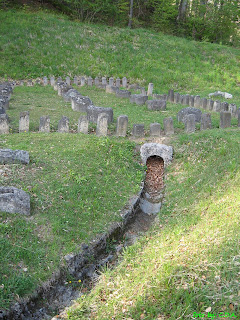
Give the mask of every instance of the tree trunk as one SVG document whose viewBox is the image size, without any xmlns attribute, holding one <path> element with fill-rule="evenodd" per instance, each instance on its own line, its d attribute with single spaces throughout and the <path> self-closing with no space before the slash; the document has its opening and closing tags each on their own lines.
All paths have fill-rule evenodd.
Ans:
<svg viewBox="0 0 240 320">
<path fill-rule="evenodd" d="M 131 28 L 132 26 L 133 11 L 133 0 L 130 0 L 130 7 L 129 20 L 128 27 Z"/>
<path fill-rule="evenodd" d="M 188 4 L 188 0 L 181 0 L 179 7 L 179 11 L 177 19 L 179 21 L 185 20 L 184 19 L 186 16 Z"/>
</svg>

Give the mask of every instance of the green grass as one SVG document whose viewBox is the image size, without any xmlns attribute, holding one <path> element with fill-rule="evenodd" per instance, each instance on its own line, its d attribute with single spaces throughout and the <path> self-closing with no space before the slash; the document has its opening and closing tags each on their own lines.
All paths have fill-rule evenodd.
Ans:
<svg viewBox="0 0 240 320">
<path fill-rule="evenodd" d="M 138 82 L 146 85 L 150 82 L 154 83 L 156 92 L 165 92 L 170 88 L 176 89 L 183 93 L 191 91 L 195 93 L 204 92 L 210 93 L 214 90 L 228 91 L 239 98 L 240 72 L 239 49 L 214 44 L 202 43 L 165 35 L 152 31 L 141 29 L 130 30 L 125 28 L 109 27 L 102 25 L 85 24 L 71 21 L 67 17 L 41 12 L 36 12 L 12 10 L 0 11 L 0 18 L 1 22 L 0 29 L 1 36 L 0 43 L 0 77 L 4 77 L 16 79 L 25 79 L 53 75 L 69 76 L 73 77 L 74 75 L 127 77 L 131 82 Z"/>
<path fill-rule="evenodd" d="M 105 270 L 95 288 L 88 294 L 83 295 L 69 312 L 68 319 L 72 320 L 83 319 L 97 319 L 101 320 L 114 319 L 146 319 L 150 320 L 165 319 L 192 319 L 197 318 L 196 314 L 202 314 L 205 318 L 209 318 L 211 314 L 216 314 L 215 318 L 238 319 L 240 315 L 239 268 L 240 263 L 239 246 L 240 231 L 239 227 L 240 201 L 240 173 L 239 169 L 240 161 L 240 132 L 235 130 L 215 130 L 208 132 L 200 132 L 194 135 L 178 135 L 172 144 L 175 151 L 174 160 L 167 173 L 167 183 L 165 202 L 159 215 L 159 221 L 150 231 L 133 246 L 126 249 L 123 255 L 123 260 L 115 270 Z"/>
<path fill-rule="evenodd" d="M 0 135 L 0 148 L 22 149 L 29 151 L 31 161 L 29 165 L 1 165 L 1 186 L 7 186 L 12 185 L 29 193 L 31 197 L 31 217 L 26 217 L 18 214 L 0 213 L 1 244 L 0 248 L 1 271 L 0 308 L 5 308 L 19 296 L 23 296 L 30 293 L 63 264 L 63 256 L 71 252 L 78 252 L 83 242 L 87 243 L 98 234 L 105 232 L 111 222 L 121 220 L 119 213 L 128 200 L 130 195 L 138 192 L 143 173 L 143 168 L 138 162 L 138 158 L 134 154 L 134 143 L 121 139 L 98 138 L 80 134 L 65 134 L 53 133 L 49 134 L 34 133 L 20 134 Z"/>
</svg>

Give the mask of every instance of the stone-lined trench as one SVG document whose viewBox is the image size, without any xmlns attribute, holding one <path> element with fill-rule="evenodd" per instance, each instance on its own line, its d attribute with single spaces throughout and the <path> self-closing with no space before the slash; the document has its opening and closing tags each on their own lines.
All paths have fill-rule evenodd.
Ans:
<svg viewBox="0 0 240 320">
<path fill-rule="evenodd" d="M 142 162 L 147 165 L 147 171 L 143 188 L 137 196 L 131 199 L 121 212 L 123 219 L 122 223 L 117 223 L 112 226 L 107 233 L 92 241 L 90 245 L 83 244 L 81 252 L 75 255 L 71 254 L 65 256 L 66 266 L 54 274 L 52 278 L 35 292 L 32 296 L 15 304 L 8 312 L 0 312 L 0 319 L 3 320 L 30 320 L 59 319 L 64 318 L 65 313 L 64 309 L 69 306 L 79 297 L 94 286 L 98 279 L 102 267 L 108 265 L 109 268 L 113 268 L 118 264 L 121 259 L 122 250 L 133 243 L 150 228 L 156 217 L 156 213 L 159 212 L 163 197 L 164 183 L 164 167 L 171 162 L 172 158 L 173 148 L 167 146 L 154 143 L 150 143 L 142 146 L 141 151 Z M 75 285 L 81 278 L 81 287 Z M 143 210 L 146 203 L 147 201 L 148 210 Z M 69 276 L 73 279 L 71 284 L 69 284 Z M 160 208 L 157 212 L 155 208 Z"/>
</svg>

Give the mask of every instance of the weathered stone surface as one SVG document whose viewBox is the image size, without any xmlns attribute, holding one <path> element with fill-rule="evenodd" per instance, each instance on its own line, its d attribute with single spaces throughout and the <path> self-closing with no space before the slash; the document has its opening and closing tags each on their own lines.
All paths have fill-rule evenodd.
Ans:
<svg viewBox="0 0 240 320">
<path fill-rule="evenodd" d="M 128 87 L 129 90 L 136 90 L 134 91 L 138 90 L 141 90 L 141 86 L 137 84 L 129 84 Z"/>
<path fill-rule="evenodd" d="M 27 82 L 27 86 L 33 86 L 33 81 L 32 80 L 28 80 Z"/>
<path fill-rule="evenodd" d="M 194 97 L 194 106 L 195 108 L 199 108 L 201 105 L 201 99 L 199 95 L 195 96 Z"/>
<path fill-rule="evenodd" d="M 121 80 L 122 79 L 118 78 L 116 80 L 116 87 L 120 88 L 121 84 Z"/>
<path fill-rule="evenodd" d="M 109 86 L 114 86 L 114 79 L 115 78 L 111 77 L 109 79 Z"/>
<path fill-rule="evenodd" d="M 133 124 L 132 136 L 133 135 L 135 137 L 143 137 L 144 135 L 144 124 Z"/>
<path fill-rule="evenodd" d="M 228 109 L 229 112 L 231 112 L 232 116 L 235 117 L 237 116 L 237 108 L 236 104 L 229 104 Z"/>
<path fill-rule="evenodd" d="M 164 128 L 164 132 L 166 136 L 170 136 L 174 134 L 173 118 L 171 117 L 167 117 L 169 118 L 164 118 L 163 121 Z"/>
<path fill-rule="evenodd" d="M 147 108 L 150 110 L 155 110 L 153 111 L 160 110 L 166 110 L 166 100 L 148 100 L 147 103 Z"/>
<path fill-rule="evenodd" d="M 204 109 L 208 108 L 207 107 L 207 99 L 206 98 L 202 98 L 201 101 L 201 107 Z"/>
<path fill-rule="evenodd" d="M 76 86 L 77 85 L 79 84 L 79 80 L 77 76 L 74 76 L 73 82 Z"/>
<path fill-rule="evenodd" d="M 222 111 L 220 113 L 220 128 L 226 128 L 231 126 L 231 114 L 230 112 Z"/>
<path fill-rule="evenodd" d="M 213 93 L 211 93 L 210 92 L 209 97 L 216 96 L 220 96 L 226 99 L 232 99 L 233 96 L 230 94 L 226 92 L 217 91 Z"/>
<path fill-rule="evenodd" d="M 212 127 L 211 116 L 212 115 L 208 113 L 204 113 L 203 115 L 202 113 L 201 121 L 200 130 L 204 130 L 213 128 Z"/>
<path fill-rule="evenodd" d="M 91 105 L 87 107 L 87 117 L 89 121 L 90 122 L 97 123 L 98 115 L 101 113 L 106 113 L 108 116 L 108 123 L 113 122 L 113 109 L 111 108 L 100 107 Z"/>
<path fill-rule="evenodd" d="M 0 95 L 0 104 L 3 108 L 4 107 L 5 110 L 9 109 L 9 98 L 6 96 L 4 96 Z"/>
<path fill-rule="evenodd" d="M 41 118 L 40 116 L 39 131 L 40 132 L 44 132 L 49 133 L 50 131 L 50 117 L 48 116 L 42 116 Z"/>
<path fill-rule="evenodd" d="M 51 77 L 50 78 L 50 85 L 53 86 L 55 85 L 55 77 L 53 76 Z"/>
<path fill-rule="evenodd" d="M 194 95 L 190 95 L 189 98 L 189 105 L 190 107 L 194 107 L 194 100 L 195 96 Z"/>
<path fill-rule="evenodd" d="M 86 82 L 85 77 L 81 77 L 80 81 L 80 85 L 83 86 L 85 85 L 85 80 Z"/>
<path fill-rule="evenodd" d="M 221 102 L 219 101 L 214 101 L 213 106 L 213 111 L 218 112 L 222 111 L 221 110 Z"/>
<path fill-rule="evenodd" d="M 59 120 L 58 127 L 58 132 L 61 133 L 68 133 L 69 131 L 69 118 L 65 116 L 64 115 L 60 121 Z"/>
<path fill-rule="evenodd" d="M 140 150 L 140 153 L 143 164 L 146 165 L 147 159 L 152 156 L 158 156 L 162 158 L 164 162 L 164 167 L 165 167 L 170 164 L 173 158 L 173 147 L 162 144 L 154 143 L 147 143 L 143 144 Z"/>
<path fill-rule="evenodd" d="M 45 77 L 43 77 L 43 85 L 46 86 L 47 86 L 49 82 L 48 83 L 48 79 L 45 75 Z"/>
<path fill-rule="evenodd" d="M 120 115 L 117 119 L 117 126 L 116 135 L 118 136 L 125 137 L 127 133 L 128 123 L 128 116 L 124 115 Z"/>
<path fill-rule="evenodd" d="M 154 83 L 153 85 L 153 83 L 149 83 L 147 93 L 148 96 L 153 94 Z"/>
<path fill-rule="evenodd" d="M 1 84 L 0 85 L 0 95 L 8 98 L 9 100 L 11 97 L 11 93 L 13 92 L 13 88 L 14 84 L 12 83 L 6 82 Z"/>
<path fill-rule="evenodd" d="M 22 112 L 20 113 L 19 124 L 19 133 L 25 132 L 29 132 L 29 111 L 24 111 L 26 112 Z"/>
<path fill-rule="evenodd" d="M 153 137 L 160 137 L 161 135 L 161 125 L 158 123 L 151 123 L 150 126 L 150 136 Z"/>
<path fill-rule="evenodd" d="M 93 104 L 90 98 L 86 96 L 82 96 L 78 95 L 71 99 L 71 104 L 73 112 L 74 111 L 82 112 L 86 112 L 88 106 L 93 105 Z"/>
<path fill-rule="evenodd" d="M 88 86 L 92 86 L 93 85 L 93 81 L 92 77 L 88 77 L 87 82 Z"/>
<path fill-rule="evenodd" d="M 18 213 L 26 215 L 30 215 L 30 197 L 27 193 L 22 190 L 18 189 L 14 187 L 0 187 L 0 211 L 11 213 Z"/>
<path fill-rule="evenodd" d="M 171 88 L 168 93 L 168 101 L 173 102 L 174 102 L 174 92 Z"/>
<path fill-rule="evenodd" d="M 107 81 L 106 77 L 102 77 L 102 85 L 107 85 Z"/>
<path fill-rule="evenodd" d="M 0 104 L 0 114 L 6 114 L 5 108 L 1 105 L 1 102 Z"/>
<path fill-rule="evenodd" d="M 66 83 L 69 87 L 71 84 L 71 80 L 69 76 L 67 76 L 66 79 Z"/>
<path fill-rule="evenodd" d="M 67 102 L 71 102 L 71 99 L 82 95 L 75 89 L 70 89 L 62 95 L 63 99 Z"/>
<path fill-rule="evenodd" d="M 100 113 L 98 116 L 97 122 L 96 135 L 99 136 L 107 136 L 108 126 L 108 114 L 104 113 Z"/>
<path fill-rule="evenodd" d="M 127 88 L 127 79 L 128 78 L 124 77 L 122 79 L 122 86 L 125 88 Z"/>
<path fill-rule="evenodd" d="M 58 95 L 60 96 L 64 96 L 69 90 L 73 89 L 73 87 L 68 85 L 65 83 L 59 83 L 57 87 L 58 87 Z"/>
<path fill-rule="evenodd" d="M 59 90 L 57 89 L 61 86 L 62 86 L 66 84 L 62 81 L 57 80 L 54 85 L 54 90 L 57 91 Z"/>
<path fill-rule="evenodd" d="M 185 94 L 187 95 L 183 95 L 183 99 L 182 104 L 185 105 L 189 105 L 189 96 L 190 98 L 189 94 Z"/>
<path fill-rule="evenodd" d="M 210 111 L 214 110 L 213 109 L 213 107 L 214 101 L 210 99 L 207 99 L 207 108 L 206 109 Z"/>
<path fill-rule="evenodd" d="M 37 85 L 41 85 L 41 81 L 42 83 L 41 78 L 40 80 L 39 78 L 35 80 L 35 84 Z"/>
<path fill-rule="evenodd" d="M 180 103 L 180 94 L 178 93 L 174 93 L 174 103 Z"/>
<path fill-rule="evenodd" d="M 22 80 L 20 80 L 19 84 L 20 86 L 24 86 L 24 81 Z"/>
<path fill-rule="evenodd" d="M 196 122 L 195 118 L 196 120 L 195 114 L 189 114 L 184 117 L 185 131 L 187 133 L 194 133 L 196 129 Z"/>
<path fill-rule="evenodd" d="M 221 102 L 221 111 L 229 111 L 228 108 L 229 104 L 226 102 Z"/>
<path fill-rule="evenodd" d="M 130 102 L 132 103 L 136 103 L 138 105 L 144 105 L 148 99 L 148 98 L 147 94 L 146 96 L 139 94 L 134 94 L 130 96 Z"/>
<path fill-rule="evenodd" d="M 78 132 L 81 133 L 88 134 L 88 130 L 89 122 L 87 118 L 87 116 L 81 116 L 78 121 Z"/>
<path fill-rule="evenodd" d="M 9 129 L 8 116 L 5 114 L 0 114 L 0 134 L 7 134 L 9 133 Z"/>
<path fill-rule="evenodd" d="M 97 76 L 94 80 L 94 82 L 95 86 L 99 86 L 100 82 L 100 80 Z"/>
<path fill-rule="evenodd" d="M 20 150 L 4 149 L 0 149 L 0 162 L 1 164 L 16 163 L 29 164 L 29 153 L 26 151 Z"/>
<path fill-rule="evenodd" d="M 106 93 L 117 93 L 115 92 L 119 91 L 119 88 L 115 86 L 111 85 L 106 85 Z"/>
<path fill-rule="evenodd" d="M 129 98 L 131 96 L 131 92 L 127 90 L 120 90 L 116 91 L 116 97 L 125 98 Z"/>
<path fill-rule="evenodd" d="M 167 94 L 153 94 L 153 99 L 162 100 L 168 101 L 167 100 Z"/>
<path fill-rule="evenodd" d="M 184 122 L 184 118 L 185 116 L 190 114 L 194 114 L 196 118 L 196 122 L 200 122 L 201 120 L 202 113 L 201 110 L 197 109 L 198 108 L 186 107 L 188 108 L 184 108 L 179 111 L 177 115 L 177 118 L 179 122 Z"/>
</svg>

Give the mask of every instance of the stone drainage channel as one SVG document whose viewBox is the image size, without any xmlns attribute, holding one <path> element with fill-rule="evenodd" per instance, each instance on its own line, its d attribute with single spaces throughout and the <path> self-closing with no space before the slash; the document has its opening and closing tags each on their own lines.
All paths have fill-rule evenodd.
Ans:
<svg viewBox="0 0 240 320">
<path fill-rule="evenodd" d="M 80 253 L 73 255 L 72 254 L 65 256 L 67 267 L 54 274 L 52 278 L 38 289 L 31 297 L 21 302 L 15 303 L 8 312 L 0 312 L 0 320 L 28 320 L 59 319 L 64 318 L 65 310 L 63 309 L 71 305 L 71 303 L 82 295 L 84 290 L 91 288 L 97 281 L 101 268 L 107 265 L 111 268 L 115 266 L 120 259 L 121 253 L 124 248 L 134 243 L 136 239 L 149 229 L 155 219 L 155 214 L 159 212 L 163 198 L 164 184 L 164 169 L 172 160 L 173 148 L 162 144 L 152 143 L 146 143 L 141 147 L 140 151 L 143 164 L 147 165 L 147 171 L 143 188 L 135 198 L 131 199 L 128 205 L 122 210 L 121 214 L 123 218 L 123 222 L 114 224 L 107 233 L 96 239 L 89 245 L 82 245 L 82 249 Z M 72 280 L 73 285 L 69 284 L 69 276 L 77 281 Z M 75 285 L 80 278 L 81 286 Z M 57 313 L 58 317 L 54 317 Z"/>
</svg>

